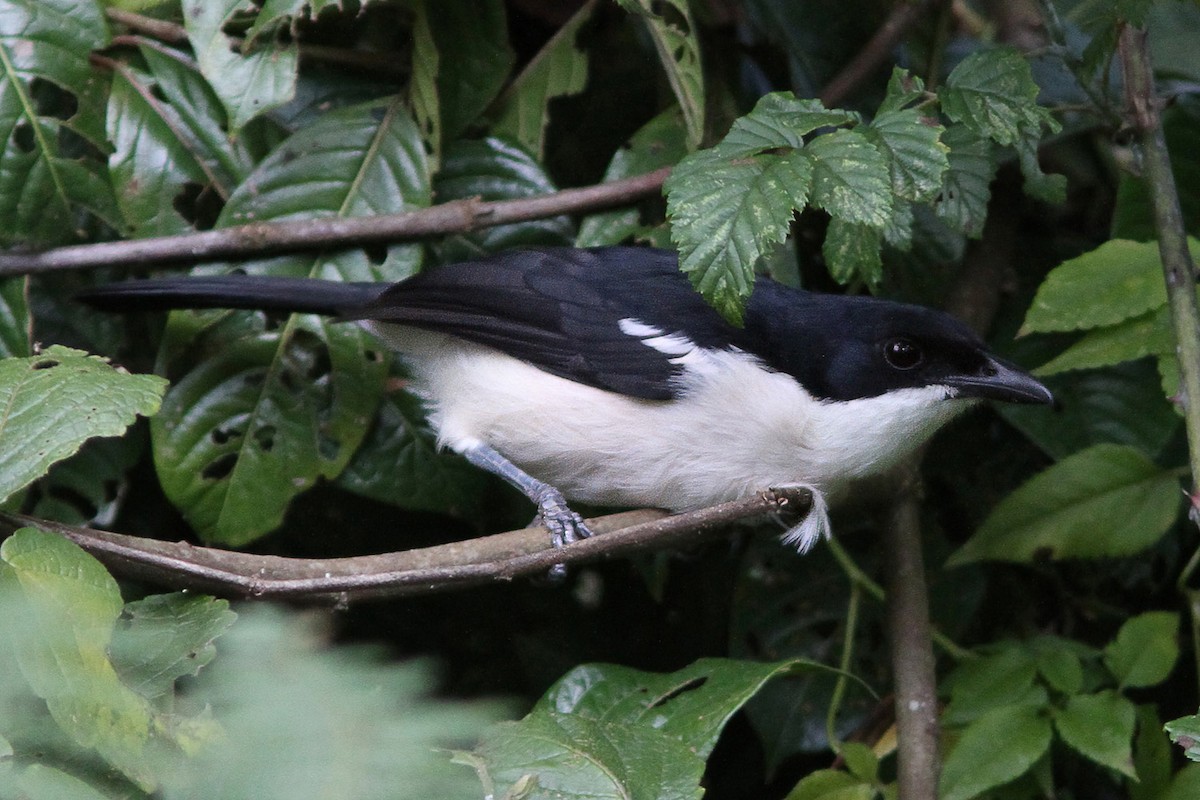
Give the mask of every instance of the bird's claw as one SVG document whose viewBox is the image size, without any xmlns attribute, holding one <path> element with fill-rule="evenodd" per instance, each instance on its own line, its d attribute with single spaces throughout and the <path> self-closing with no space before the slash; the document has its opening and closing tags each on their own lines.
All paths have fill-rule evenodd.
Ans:
<svg viewBox="0 0 1200 800">
<path fill-rule="evenodd" d="M 550 532 L 552 545 L 557 549 L 594 535 L 581 516 L 570 508 L 562 494 L 555 490 L 547 488 L 537 500 L 539 510 L 537 520 Z M 553 581 L 561 581 L 567 574 L 566 564 L 558 563 L 550 569 L 548 577 Z"/>
</svg>

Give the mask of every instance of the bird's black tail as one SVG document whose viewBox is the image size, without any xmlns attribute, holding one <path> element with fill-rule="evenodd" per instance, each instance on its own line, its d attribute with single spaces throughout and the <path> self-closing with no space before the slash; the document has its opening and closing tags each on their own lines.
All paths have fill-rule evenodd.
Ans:
<svg viewBox="0 0 1200 800">
<path fill-rule="evenodd" d="M 119 312 L 129 311 L 212 308 L 229 308 L 310 313 L 339 316 L 349 314 L 377 297 L 389 285 L 385 283 L 343 283 L 329 280 L 264 276 L 228 275 L 141 280 L 105 285 L 81 293 L 75 298 L 100 310 Z"/>
</svg>

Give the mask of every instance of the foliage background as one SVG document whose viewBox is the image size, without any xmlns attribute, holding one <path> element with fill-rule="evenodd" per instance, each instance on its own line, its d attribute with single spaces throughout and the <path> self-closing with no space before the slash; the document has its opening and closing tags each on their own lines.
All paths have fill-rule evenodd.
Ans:
<svg viewBox="0 0 1200 800">
<path fill-rule="evenodd" d="M 522 244 L 676 243 L 698 287 L 734 318 L 753 269 L 817 290 L 873 293 L 953 309 L 984 328 L 998 352 L 1045 372 L 1059 409 L 981 409 L 942 432 L 925 456 L 923 526 L 942 681 L 946 797 L 1196 797 L 1200 776 L 1162 732 L 1162 722 L 1197 712 L 1193 565 L 1198 540 L 1180 491 L 1189 456 L 1174 396 L 1178 378 L 1146 185 L 1125 122 L 1114 50 L 1119 24 L 1146 25 L 1166 107 L 1165 126 L 1189 234 L 1200 228 L 1199 7 L 1193 2 L 927 3 L 867 72 L 833 98 L 834 79 L 898 10 L 889 3 L 770 0 L 695 3 L 391 2 L 1 2 L 0 240 L 13 251 L 218 230 L 243 223 L 394 213 L 461 198 L 514 199 L 678 165 L 662 198 L 577 219 L 563 215 L 414 242 L 198 266 L 194 269 L 395 281 L 423 267 Z M 563 587 L 529 582 L 300 614 L 226 603 L 113 580 L 97 563 L 55 537 L 27 529 L 4 541 L 0 562 L 0 797 L 308 797 L 476 796 L 487 786 L 502 795 L 709 797 L 871 797 L 895 793 L 883 613 L 872 578 L 880 573 L 878 505 L 869 494 L 834 518 L 839 542 L 800 559 L 748 525 L 714 546 L 579 569 Z M 399 367 L 364 334 L 314 318 L 210 313 L 113 319 L 81 311 L 68 297 L 89 284 L 180 267 L 130 265 L 9 278 L 0 287 L 1 384 L 15 413 L 0 428 L 0 479 L 10 508 L 57 520 L 295 556 L 330 557 L 406 548 L 522 526 L 530 510 L 511 490 L 436 451 Z M 171 380 L 171 385 L 105 367 L 83 351 Z M 430 747 L 460 747 L 455 767 Z M 47 459 L 15 457 L 47 442 Z"/>
</svg>

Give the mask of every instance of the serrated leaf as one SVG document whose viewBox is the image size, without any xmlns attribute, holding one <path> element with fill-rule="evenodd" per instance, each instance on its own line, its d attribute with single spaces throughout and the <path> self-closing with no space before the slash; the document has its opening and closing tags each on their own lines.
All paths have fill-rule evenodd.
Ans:
<svg viewBox="0 0 1200 800">
<path fill-rule="evenodd" d="M 1081 338 L 1050 361 L 1033 371 L 1038 375 L 1051 375 L 1073 370 L 1101 368 L 1135 360 L 1151 355 L 1174 354 L 1174 338 L 1169 309 L 1165 304 L 1141 315 L 1124 320 L 1116 324 L 1091 329 Z"/>
<path fill-rule="evenodd" d="M 527 151 L 541 157 L 545 132 L 550 116 L 548 112 L 549 102 L 554 98 L 577 94 L 583 90 L 587 79 L 588 65 L 585 53 L 576 46 L 576 38 L 597 5 L 596 0 L 587 0 L 541 49 L 493 105 L 494 120 L 490 133 L 516 141 Z"/>
<path fill-rule="evenodd" d="M 799 781 L 784 800 L 872 800 L 876 795 L 875 787 L 850 774 L 834 770 L 825 769 L 811 772 Z"/>
<path fill-rule="evenodd" d="M 621 666 L 588 664 L 576 667 L 552 686 L 535 707 L 534 713 L 569 715 L 626 726 L 647 726 L 683 742 L 691 752 L 705 758 L 710 754 L 721 731 L 730 718 L 771 679 L 820 666 L 800 659 L 769 663 L 760 663 L 723 659 L 701 659 L 671 674 L 649 673 Z"/>
<path fill-rule="evenodd" d="M 833 217 L 882 229 L 888 225 L 892 212 L 892 205 L 888 161 L 865 135 L 855 130 L 840 129 L 815 137 L 802 152 L 812 163 L 812 204 L 823 209 Z"/>
<path fill-rule="evenodd" d="M 835 280 L 844 285 L 856 279 L 864 280 L 870 285 L 877 285 L 882 278 L 882 262 L 881 257 L 882 235 L 879 230 L 865 224 L 849 222 L 839 217 L 833 217 L 828 225 L 822 251 L 829 273 Z"/>
<path fill-rule="evenodd" d="M 668 196 L 668 214 L 672 222 L 672 237 L 680 251 L 680 266 L 710 303 L 729 320 L 740 321 L 742 305 L 753 285 L 755 263 L 769 246 L 781 242 L 787 235 L 793 213 L 805 206 L 812 175 L 810 161 L 801 153 L 759 156 L 751 158 L 725 158 L 717 148 L 690 155 L 674 169 L 665 186 Z"/>
<path fill-rule="evenodd" d="M 943 800 L 968 800 L 988 790 L 1013 780 L 1025 773 L 1048 751 L 1052 737 L 1051 723 L 1042 709 L 1029 706 L 1006 706 L 988 712 L 967 726 L 946 759 L 941 776 L 939 797 Z"/>
<path fill-rule="evenodd" d="M 157 412 L 166 381 L 156 376 L 129 374 L 111 367 L 104 359 L 58 345 L 47 348 L 38 356 L 0 360 L 0 408 L 5 409 L 0 419 L 0 498 L 6 498 L 44 474 L 52 464 L 69 456 L 91 437 L 120 435 L 140 415 L 147 416 Z"/>
<path fill-rule="evenodd" d="M 1007 146 L 1016 145 L 1029 130 L 1039 131 L 1042 124 L 1052 118 L 1036 104 L 1039 89 L 1033 79 L 1028 62 L 1016 51 L 1007 47 L 992 50 L 978 51 L 967 56 L 952 70 L 939 94 L 942 110 L 953 121 L 962 123 L 977 134 Z"/>
<path fill-rule="evenodd" d="M 0 544 L 0 595 L 9 603 L 20 603 L 20 617 L 0 621 L 30 689 L 46 703 L 55 722 L 80 747 L 96 750 L 103 758 L 148 792 L 154 789 L 157 781 L 143 758 L 151 737 L 152 712 L 145 700 L 122 684 L 106 655 L 113 627 L 123 605 L 116 582 L 96 560 L 63 537 L 25 527 Z"/>
<path fill-rule="evenodd" d="M 1153 686 L 1165 680 L 1174 668 L 1180 654 L 1179 640 L 1179 617 L 1176 612 L 1152 611 L 1130 618 L 1123 623 L 1116 637 L 1105 649 L 1105 663 L 1109 670 L 1117 679 L 1121 688 Z"/>
<path fill-rule="evenodd" d="M 763 151 L 786 147 L 796 149 L 804 147 L 804 137 L 822 128 L 833 128 L 860 123 L 861 117 L 855 112 L 837 109 L 826 109 L 819 100 L 796 97 L 792 92 L 773 92 L 760 98 L 751 112 L 735 120 L 729 131 L 717 147 L 725 158 L 736 158 L 757 154 Z"/>
<path fill-rule="evenodd" d="M 496 137 L 487 137 L 480 140 L 461 140 L 450 143 L 444 151 L 442 168 L 434 178 L 433 193 L 443 203 L 457 199 L 476 197 L 489 201 L 514 199 L 542 195 L 558 190 L 542 165 L 514 142 Z M 573 223 L 567 215 L 487 227 L 476 231 L 447 236 L 436 249 L 442 262 L 467 260 L 483 254 L 521 247 L 569 244 L 573 237 Z"/>
<path fill-rule="evenodd" d="M 436 76 L 444 144 L 462 136 L 504 86 L 516 57 L 509 44 L 506 13 L 503 0 L 476 0 L 470 3 L 426 2 L 426 15 L 439 55 L 438 70 Z"/>
<path fill-rule="evenodd" d="M 1124 556 L 1138 551 L 1155 543 L 1176 519 L 1181 499 L 1177 476 L 1159 467 L 1133 448 L 1102 443 L 1070 456 L 1029 480 L 998 504 L 973 537 L 948 560 L 947 565 L 958 566 L 980 560 L 1028 561 L 1037 558 L 1088 558 Z"/>
<path fill-rule="evenodd" d="M 1110 240 L 1094 250 L 1064 262 L 1050 272 L 1039 288 L 1022 327 L 1022 332 L 1049 332 L 1087 329 L 1116 324 L 1166 305 L 1166 293 L 1157 243 Z M 1189 238 L 1189 248 L 1195 256 L 1200 256 L 1200 240 Z"/>
<path fill-rule="evenodd" d="M 948 148 L 940 138 L 945 129 L 933 119 L 925 117 L 915 109 L 882 112 L 867 126 L 862 129 L 864 134 L 888 158 L 892 190 L 895 195 L 916 202 L 926 202 L 934 199 L 941 191 L 945 175 L 949 168 Z"/>
<path fill-rule="evenodd" d="M 704 771 L 704 761 L 676 739 L 648 726 L 632 726 L 593 720 L 583 717 L 535 711 L 518 723 L 506 723 L 490 728 L 475 752 L 490 785 L 495 786 L 497 796 L 567 800 L 592 800 L 626 798 L 633 800 L 698 800 L 704 795 L 699 783 Z"/>
<path fill-rule="evenodd" d="M 1135 711 L 1131 702 L 1114 692 L 1107 691 L 1092 695 L 1078 695 L 1070 697 L 1065 708 L 1057 711 L 1054 718 L 1055 728 L 1065 742 L 1088 759 L 1118 772 L 1132 779 L 1137 777 L 1133 766 L 1132 747 L 1135 719 Z"/>
<path fill-rule="evenodd" d="M 229 544 L 246 544 L 278 526 L 290 499 L 322 477 L 332 479 L 341 472 L 364 437 L 380 397 L 387 366 L 380 344 L 359 328 L 308 315 L 291 316 L 278 326 L 252 314 L 217 315 L 176 312 L 171 318 L 164 343 L 165 362 L 179 380 L 164 400 L 163 415 L 151 426 L 155 460 L 165 492 L 204 538 Z M 281 144 L 230 199 L 219 221 L 221 226 L 256 220 L 393 213 L 429 204 L 426 157 L 416 127 L 397 101 L 377 101 L 328 113 Z M 398 280 L 414 272 L 421 248 L 402 244 L 388 248 L 379 264 L 360 251 L 286 257 L 241 265 L 247 272 L 364 281 Z"/>
<path fill-rule="evenodd" d="M 255 117 L 287 103 L 294 96 L 298 66 L 298 45 L 294 41 L 287 45 L 280 45 L 274 37 L 254 36 L 246 44 L 231 37 L 226 30 L 240 13 L 255 9 L 247 0 L 214 0 L 210 2 L 183 4 L 184 26 L 201 71 L 225 106 L 232 131 L 237 132 Z M 257 17 L 259 28 L 252 33 L 260 34 L 267 21 L 275 19 L 275 14 L 264 8 Z"/>
<path fill-rule="evenodd" d="M 338 485 L 361 495 L 409 509 L 449 514 L 469 519 L 478 518 L 487 478 L 484 473 L 468 464 L 457 454 L 438 451 L 434 436 L 419 402 L 414 396 L 401 392 L 391 392 L 384 398 L 372 430 L 338 479 Z"/>
<path fill-rule="evenodd" d="M 620 5 L 644 19 L 663 68 L 684 118 L 689 149 L 695 149 L 703 138 L 706 106 L 704 78 L 700 50 L 700 37 L 687 0 L 619 0 Z"/>
<path fill-rule="evenodd" d="M 661 113 L 643 126 L 631 137 L 628 143 L 615 152 L 605 172 L 603 180 L 607 182 L 650 172 L 661 167 L 673 165 L 686 155 L 685 135 L 682 114 L 676 106 Z M 636 233 L 641 227 L 639 208 L 633 207 L 591 214 L 582 220 L 575 242 L 576 247 L 591 247 L 620 243 Z"/>
<path fill-rule="evenodd" d="M 982 138 L 963 125 L 950 125 L 941 139 L 950 149 L 947 157 L 948 165 L 940 195 L 935 205 L 936 214 L 951 227 L 975 238 L 981 237 L 990 197 L 990 185 L 998 166 L 992 143 Z"/>
<path fill-rule="evenodd" d="M 70 131 L 101 152 L 105 151 L 102 104 L 105 81 L 91 71 L 88 53 L 106 47 L 110 39 L 101 4 L 84 0 L 46 0 L 42 2 L 8 3 L 0 17 L 0 49 L 3 53 L 0 80 L 0 141 L 7 143 L 0 150 L 0 244 L 19 242 L 42 246 L 61 243 L 78 237 L 78 211 L 86 210 L 119 227 L 111 190 L 100 163 L 89 158 L 77 160 L 63 150 L 63 132 Z M 67 102 L 54 93 L 70 98 Z"/>
<path fill-rule="evenodd" d="M 236 618 L 227 601 L 201 595 L 180 593 L 153 595 L 126 605 L 110 646 L 110 657 L 116 670 L 125 684 L 145 698 L 154 699 L 173 691 L 177 678 L 195 675 L 217 655 L 213 641 L 229 628 Z"/>
<path fill-rule="evenodd" d="M 878 109 L 877 113 L 881 115 L 900 110 L 922 98 L 925 92 L 925 84 L 921 78 L 900 67 L 893 67 L 892 73 L 889 79 L 885 97 Z"/>
<path fill-rule="evenodd" d="M 1172 742 L 1184 748 L 1184 755 L 1192 761 L 1200 761 L 1200 714 L 1170 720 L 1164 726 Z M 1200 786 L 1200 774 L 1197 774 L 1193 782 Z"/>
</svg>

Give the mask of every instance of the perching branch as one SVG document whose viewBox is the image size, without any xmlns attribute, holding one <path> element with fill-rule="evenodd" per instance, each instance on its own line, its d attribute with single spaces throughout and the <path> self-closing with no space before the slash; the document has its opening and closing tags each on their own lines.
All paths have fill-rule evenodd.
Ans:
<svg viewBox="0 0 1200 800">
<path fill-rule="evenodd" d="M 404 213 L 373 216 L 254 223 L 191 234 L 60 247 L 40 253 L 0 253 L 0 276 L 20 275 L 70 269 L 247 259 L 300 251 L 393 243 L 433 235 L 463 233 L 482 228 L 567 214 L 588 213 L 623 205 L 659 192 L 671 168 L 662 169 L 630 178 L 524 198 L 496 201 L 468 198 Z"/>
<path fill-rule="evenodd" d="M 66 525 L 20 515 L 0 514 L 0 531 L 6 534 L 25 525 L 59 533 L 94 555 L 114 573 L 175 588 L 238 596 L 336 599 L 339 603 L 355 600 L 430 593 L 544 573 L 556 564 L 578 564 L 645 550 L 698 543 L 723 532 L 731 522 L 765 514 L 808 512 L 811 495 L 803 488 L 769 490 L 742 499 L 674 516 L 655 510 L 630 511 L 588 520 L 596 536 L 561 548 L 552 548 L 548 532 L 540 526 L 415 550 L 332 559 L 302 559 L 253 554 L 138 537 Z"/>
</svg>

